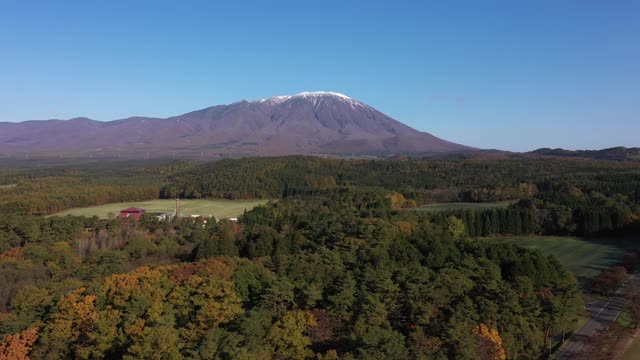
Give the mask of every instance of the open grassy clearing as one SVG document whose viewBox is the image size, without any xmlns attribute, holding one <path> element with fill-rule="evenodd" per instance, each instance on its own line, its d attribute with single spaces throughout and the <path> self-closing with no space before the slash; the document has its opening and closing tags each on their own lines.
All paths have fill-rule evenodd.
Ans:
<svg viewBox="0 0 640 360">
<path fill-rule="evenodd" d="M 0 190 L 12 188 L 18 185 L 16 184 L 7 184 L 5 185 L 0 185 Z"/>
<path fill-rule="evenodd" d="M 232 217 L 236 217 L 242 214 L 245 209 L 249 210 L 258 205 L 264 204 L 268 200 L 235 200 L 213 199 L 184 199 L 180 201 L 180 213 L 186 216 L 193 215 L 209 216 L 213 215 L 219 218 Z M 157 200 L 131 202 L 115 203 L 92 207 L 76 208 L 64 211 L 53 215 L 54 216 L 63 216 L 67 215 L 84 216 L 90 217 L 95 216 L 105 219 L 112 215 L 118 215 L 121 210 L 130 207 L 139 207 L 143 208 L 148 212 L 164 212 L 173 213 L 175 210 L 175 200 L 171 199 L 161 199 Z"/>
<path fill-rule="evenodd" d="M 467 203 L 461 202 L 459 203 L 439 203 L 429 204 L 412 210 L 418 211 L 433 212 L 452 210 L 467 209 L 480 209 L 505 208 L 513 202 L 503 202 L 481 203 Z"/>
<path fill-rule="evenodd" d="M 545 254 L 554 256 L 580 279 L 585 279 L 593 276 L 599 273 L 602 269 L 619 263 L 624 257 L 628 251 L 638 246 L 639 242 L 635 242 L 630 239 L 615 238 L 607 239 L 585 239 L 574 237 L 536 236 L 524 236 L 520 237 L 515 237 L 493 238 L 490 240 L 516 244 L 525 248 L 538 249 Z"/>
</svg>

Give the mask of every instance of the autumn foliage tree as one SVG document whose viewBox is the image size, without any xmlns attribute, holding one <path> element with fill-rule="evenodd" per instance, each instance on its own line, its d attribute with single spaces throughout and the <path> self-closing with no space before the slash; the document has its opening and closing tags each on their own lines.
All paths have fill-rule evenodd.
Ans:
<svg viewBox="0 0 640 360">
<path fill-rule="evenodd" d="M 613 267 L 605 269 L 600 273 L 591 279 L 591 287 L 593 291 L 600 293 L 604 295 L 608 295 L 617 289 L 624 281 L 626 277 L 627 272 L 625 268 L 621 266 Z"/>
<path fill-rule="evenodd" d="M 30 328 L 13 335 L 9 335 L 4 338 L 0 344 L 0 360 L 30 360 L 29 354 L 33 345 L 38 338 L 38 328 Z"/>
<path fill-rule="evenodd" d="M 472 333 L 476 336 L 478 343 L 478 351 L 477 355 L 479 359 L 494 360 L 506 360 L 506 353 L 502 345 L 503 341 L 497 329 L 488 327 L 486 324 L 481 323 L 476 327 L 472 329 Z"/>
<path fill-rule="evenodd" d="M 296 310 L 286 313 L 282 319 L 273 324 L 268 336 L 268 340 L 274 350 L 277 359 L 296 360 L 303 360 L 308 358 L 314 354 L 309 348 L 311 341 L 306 333 L 307 328 L 316 326 L 317 322 L 313 315 L 309 312 Z"/>
</svg>

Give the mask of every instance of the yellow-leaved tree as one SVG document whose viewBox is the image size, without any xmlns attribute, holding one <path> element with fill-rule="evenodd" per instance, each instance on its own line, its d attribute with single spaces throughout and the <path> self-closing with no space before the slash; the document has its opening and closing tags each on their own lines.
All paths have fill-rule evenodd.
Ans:
<svg viewBox="0 0 640 360">
<path fill-rule="evenodd" d="M 274 353 L 280 358 L 294 360 L 303 360 L 314 355 L 309 348 L 312 340 L 304 333 L 308 327 L 317 325 L 316 319 L 309 311 L 288 311 L 281 319 L 274 323 L 268 335 L 268 340 L 273 349 Z"/>
<path fill-rule="evenodd" d="M 497 329 L 488 327 L 486 324 L 481 323 L 476 327 L 472 329 L 473 334 L 479 339 L 479 350 L 478 355 L 480 359 L 502 360 L 506 360 L 506 353 L 502 344 L 502 339 Z"/>
</svg>

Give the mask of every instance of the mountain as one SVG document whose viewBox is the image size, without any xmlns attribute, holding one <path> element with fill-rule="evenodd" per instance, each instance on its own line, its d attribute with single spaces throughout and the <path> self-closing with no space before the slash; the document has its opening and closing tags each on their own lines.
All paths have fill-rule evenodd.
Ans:
<svg viewBox="0 0 640 360">
<path fill-rule="evenodd" d="M 29 152 L 54 153 L 84 153 L 89 152 L 122 153 L 127 156 L 143 153 L 147 156 L 165 156 L 170 153 L 193 153 L 222 156 L 230 153 L 235 156 L 306 154 L 334 154 L 382 155 L 404 153 L 436 153 L 472 150 L 472 148 L 443 140 L 428 133 L 418 131 L 384 114 L 370 106 L 339 93 L 327 92 L 306 92 L 290 96 L 278 96 L 262 100 L 242 101 L 227 105 L 215 106 L 169 118 L 132 117 L 125 119 L 103 122 L 82 118 L 63 120 L 29 121 L 17 123 L 0 123 L 0 152 L 9 153 Z"/>
</svg>

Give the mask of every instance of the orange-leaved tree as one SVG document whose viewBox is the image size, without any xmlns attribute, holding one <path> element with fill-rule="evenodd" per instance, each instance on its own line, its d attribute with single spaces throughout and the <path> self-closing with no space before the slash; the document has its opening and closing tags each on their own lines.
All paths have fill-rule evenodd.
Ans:
<svg viewBox="0 0 640 360">
<path fill-rule="evenodd" d="M 482 323 L 472 329 L 473 334 L 476 336 L 479 342 L 479 351 L 478 356 L 483 359 L 500 360 L 506 359 L 506 353 L 502 345 L 502 339 L 497 329 L 488 327 L 486 324 Z"/>
<path fill-rule="evenodd" d="M 30 328 L 16 334 L 6 336 L 0 344 L 0 360 L 28 360 L 30 359 L 28 355 L 32 348 L 32 346 L 38 338 L 38 328 L 34 327 L 35 328 Z"/>
</svg>

